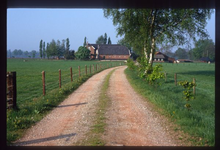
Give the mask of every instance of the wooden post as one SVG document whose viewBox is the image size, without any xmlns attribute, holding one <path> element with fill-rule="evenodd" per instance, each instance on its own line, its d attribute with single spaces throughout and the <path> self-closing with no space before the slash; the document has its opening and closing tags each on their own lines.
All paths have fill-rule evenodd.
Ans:
<svg viewBox="0 0 220 150">
<path fill-rule="evenodd" d="M 8 72 L 7 75 L 7 108 L 11 109 L 10 108 L 16 109 L 15 108 L 17 107 L 16 102 L 17 95 L 16 80 L 16 72 Z"/>
<path fill-rule="evenodd" d="M 175 84 L 177 87 L 177 74 L 175 72 L 174 76 Z"/>
<path fill-rule="evenodd" d="M 80 76 L 80 66 L 78 66 L 79 74 L 79 78 Z"/>
<path fill-rule="evenodd" d="M 87 75 L 87 65 L 85 65 L 85 75 Z"/>
<path fill-rule="evenodd" d="M 70 69 L 71 83 L 73 81 L 72 68 L 71 66 Z"/>
<path fill-rule="evenodd" d="M 195 96 L 196 92 L 196 88 L 197 87 L 193 86 L 193 93 Z M 193 79 L 193 83 L 196 83 L 196 81 L 194 77 Z"/>
<path fill-rule="evenodd" d="M 61 70 L 59 68 L 59 88 L 61 88 Z"/>
<path fill-rule="evenodd" d="M 42 71 L 42 79 L 43 91 L 43 95 L 44 97 L 46 93 L 45 88 L 45 71 Z"/>
<path fill-rule="evenodd" d="M 91 73 L 91 64 L 90 66 L 90 75 Z"/>
</svg>

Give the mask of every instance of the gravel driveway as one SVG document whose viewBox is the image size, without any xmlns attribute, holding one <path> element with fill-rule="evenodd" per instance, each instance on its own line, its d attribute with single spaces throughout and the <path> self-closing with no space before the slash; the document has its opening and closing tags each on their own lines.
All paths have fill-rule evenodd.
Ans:
<svg viewBox="0 0 220 150">
<path fill-rule="evenodd" d="M 170 129 L 170 124 L 165 117 L 162 116 L 155 112 L 151 104 L 133 90 L 133 89 L 127 80 L 125 74 L 124 75 L 125 66 L 121 66 L 116 69 L 110 77 L 108 95 L 111 101 L 111 104 L 107 110 L 106 115 L 106 123 L 107 125 L 104 133 L 101 138 L 106 142 L 106 146 L 175 146 L 182 145 L 183 141 L 178 140 L 180 134 Z M 85 134 L 90 131 L 92 125 L 95 118 L 95 113 L 97 106 L 99 95 L 101 91 L 100 88 L 107 74 L 115 68 L 110 68 L 99 73 L 93 76 L 76 90 L 56 108 L 43 119 L 27 131 L 24 137 L 14 142 L 14 145 L 19 146 L 73 146 L 78 142 L 86 138 Z"/>
<path fill-rule="evenodd" d="M 105 77 L 113 68 L 110 68 L 99 73 L 93 76 L 89 79 L 76 90 L 65 100 L 56 108 L 43 119 L 34 126 L 28 130 L 24 137 L 14 142 L 14 145 L 19 146 L 67 146 L 72 145 L 81 139 L 85 138 L 85 135 L 89 130 L 93 120 L 100 91 L 100 88 L 103 82 Z"/>
</svg>

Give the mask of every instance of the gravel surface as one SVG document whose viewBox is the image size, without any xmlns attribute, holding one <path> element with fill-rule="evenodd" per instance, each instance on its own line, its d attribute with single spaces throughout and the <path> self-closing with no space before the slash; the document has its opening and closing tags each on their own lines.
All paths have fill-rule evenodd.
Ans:
<svg viewBox="0 0 220 150">
<path fill-rule="evenodd" d="M 177 136 L 178 135 L 174 135 L 167 124 L 167 120 L 152 109 L 152 106 L 138 94 L 132 88 L 125 76 L 124 71 L 126 67 L 122 67 L 114 72 L 110 78 L 109 88 L 108 91 L 108 95 L 111 100 L 111 105 L 106 114 L 107 122 L 106 120 L 107 125 L 106 132 L 103 136 L 103 139 L 107 142 L 106 146 L 173 146 L 182 145 L 181 142 L 176 140 Z"/>
<path fill-rule="evenodd" d="M 182 145 L 183 141 L 178 140 L 182 134 L 181 131 L 175 132 L 170 128 L 171 126 L 167 119 L 154 111 L 152 104 L 135 92 L 127 80 L 124 71 L 126 67 L 122 66 L 116 69 L 110 77 L 108 95 L 111 101 L 110 107 L 107 109 L 106 116 L 106 127 L 105 132 L 101 138 L 106 142 L 106 146 L 177 146 Z M 14 145 L 19 146 L 70 146 L 77 145 L 77 143 L 87 138 L 86 135 L 90 130 L 95 118 L 95 113 L 97 106 L 99 95 L 101 91 L 100 87 L 102 86 L 104 79 L 109 72 L 116 68 L 110 68 L 95 75 L 88 80 L 75 91 L 55 109 L 34 126 L 27 131 L 24 137 L 14 142 Z M 183 143 L 185 147 L 187 144 Z"/>
<path fill-rule="evenodd" d="M 99 73 L 93 76 L 89 79 L 76 90 L 65 100 L 57 107 L 53 110 L 44 118 L 34 126 L 27 131 L 23 138 L 19 139 L 20 140 L 15 141 L 13 145 L 18 146 L 66 146 L 73 145 L 78 141 L 85 138 L 85 134 L 89 131 L 92 124 L 93 119 L 95 115 L 96 105 L 97 104 L 101 86 L 103 82 L 105 77 L 110 71 L 115 68 L 110 68 Z"/>
</svg>

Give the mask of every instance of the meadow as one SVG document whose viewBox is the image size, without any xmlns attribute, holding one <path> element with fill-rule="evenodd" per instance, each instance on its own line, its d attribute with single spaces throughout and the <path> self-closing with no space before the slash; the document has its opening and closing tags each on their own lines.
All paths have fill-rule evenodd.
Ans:
<svg viewBox="0 0 220 150">
<path fill-rule="evenodd" d="M 8 144 L 22 136 L 25 130 L 41 119 L 68 96 L 72 92 L 76 89 L 90 77 L 96 73 L 101 71 L 106 68 L 117 66 L 123 64 L 123 62 L 117 61 L 97 61 L 59 60 L 35 59 L 21 59 L 7 59 L 7 72 L 16 71 L 17 89 L 17 109 L 13 110 L 7 110 L 7 142 Z M 45 71 L 46 94 L 47 95 L 43 96 L 42 77 L 42 71 Z M 61 88 L 59 88 L 59 69 L 61 69 Z M 71 82 L 70 67 L 72 67 L 73 77 L 73 82 Z M 80 66 L 81 73 L 81 77 L 79 77 L 78 66 Z M 85 65 L 87 65 L 87 75 L 85 75 Z M 103 66 L 100 68 L 98 67 L 96 72 L 96 63 L 99 66 Z M 89 68 L 91 64 L 91 74 Z M 93 64 L 94 66 L 94 72 L 93 69 Z"/>
<path fill-rule="evenodd" d="M 149 85 L 145 80 L 143 83 L 143 79 L 139 78 L 137 71 L 133 71 L 128 69 L 125 70 L 126 75 L 134 89 L 149 100 L 149 101 L 162 110 L 161 113 L 169 117 L 173 123 L 181 127 L 173 130 L 182 130 L 187 133 L 192 137 L 189 139 L 194 145 L 211 146 L 215 146 L 215 64 L 199 63 L 182 63 L 178 64 L 166 63 L 162 63 L 163 67 L 163 72 L 167 72 L 167 80 L 160 78 L 162 85 L 157 87 Z M 174 75 L 177 72 L 177 82 L 186 80 L 191 82 L 195 77 L 196 81 L 196 95 L 194 100 L 190 100 L 189 102 L 191 105 L 191 109 L 189 112 L 184 106 L 186 103 L 186 101 L 183 97 L 183 87 L 179 85 L 175 86 Z M 155 66 L 158 63 L 154 63 Z"/>
</svg>

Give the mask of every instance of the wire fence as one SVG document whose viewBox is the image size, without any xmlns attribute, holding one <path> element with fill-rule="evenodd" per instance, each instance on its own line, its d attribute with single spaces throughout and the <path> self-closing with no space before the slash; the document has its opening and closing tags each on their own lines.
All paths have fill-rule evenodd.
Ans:
<svg viewBox="0 0 220 150">
<path fill-rule="evenodd" d="M 17 76 L 17 87 L 17 100 L 19 107 L 22 107 L 26 105 L 24 104 L 33 101 L 37 98 L 43 95 L 45 95 L 49 92 L 60 87 L 60 86 L 63 87 L 67 84 L 71 82 L 73 82 L 77 80 L 81 77 L 94 74 L 105 69 L 122 65 L 126 64 L 122 62 L 116 62 L 106 63 L 106 61 L 104 65 L 103 63 L 84 65 L 80 65 L 80 70 L 79 70 L 78 66 L 67 68 L 64 69 L 60 68 L 60 73 L 59 75 L 59 70 L 55 71 L 46 71 L 44 72 L 45 74 L 43 78 L 42 72 L 43 73 L 43 69 L 41 73 L 37 74 L 31 75 L 24 74 L 24 75 Z M 43 92 L 45 89 L 45 93 Z M 27 82 L 24 81 L 27 80 Z M 42 83 L 45 82 L 45 84 Z M 72 73 L 72 78 L 71 76 Z M 44 82 L 43 80 L 44 77 Z"/>
</svg>

